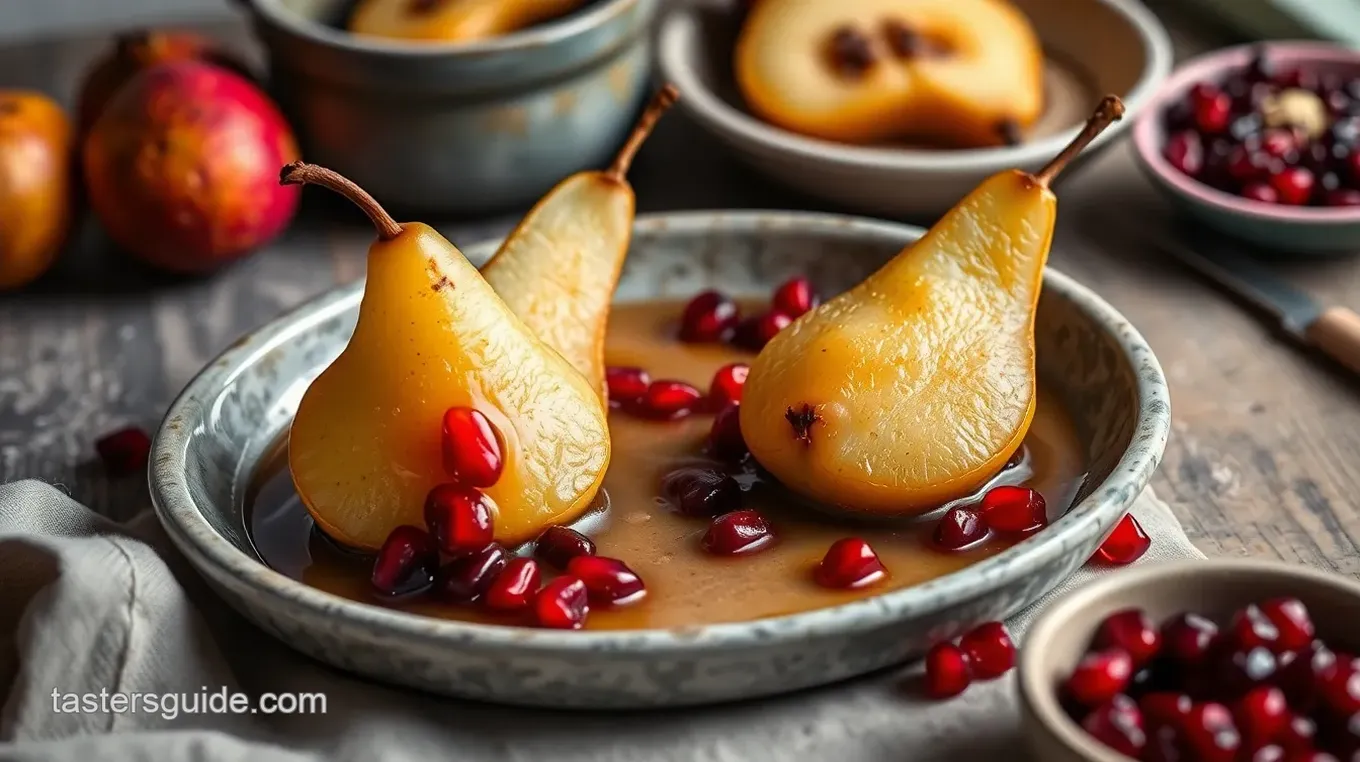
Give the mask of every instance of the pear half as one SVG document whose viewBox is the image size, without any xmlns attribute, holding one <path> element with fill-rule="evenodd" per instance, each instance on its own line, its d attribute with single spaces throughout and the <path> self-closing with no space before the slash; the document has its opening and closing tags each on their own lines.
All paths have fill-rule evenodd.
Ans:
<svg viewBox="0 0 1360 762">
<path fill-rule="evenodd" d="M 1048 184 L 1077 153 L 1123 113 L 1122 103 L 1109 95 L 1072 144 L 1038 174 L 1004 171 L 982 182 L 919 239 L 859 285 L 796 320 L 769 342 L 751 364 L 740 409 L 740 428 L 756 460 L 786 486 L 829 507 L 869 514 L 911 516 L 973 492 L 1000 469 L 1021 443 L 1033 419 L 1036 396 L 1034 318 L 1056 217 L 1056 198 Z"/>
<path fill-rule="evenodd" d="M 351 199 L 369 215 L 379 229 L 379 239 L 370 247 L 366 286 L 353 336 L 339 357 L 311 384 L 301 401 L 290 432 L 289 464 L 296 489 L 316 522 L 335 540 L 360 549 L 376 549 L 399 524 L 423 525 L 423 506 L 428 490 L 447 479 L 441 461 L 441 418 L 451 406 L 471 406 L 488 417 L 500 437 L 505 466 L 499 481 L 482 491 L 495 502 L 495 539 L 510 545 L 530 540 L 549 525 L 572 521 L 589 507 L 603 480 L 611 455 L 605 409 L 593 386 L 557 352 L 538 339 L 505 304 L 459 251 L 429 226 L 417 223 L 398 224 L 361 189 L 329 170 L 301 163 L 284 168 L 283 182 L 324 184 Z"/>
</svg>

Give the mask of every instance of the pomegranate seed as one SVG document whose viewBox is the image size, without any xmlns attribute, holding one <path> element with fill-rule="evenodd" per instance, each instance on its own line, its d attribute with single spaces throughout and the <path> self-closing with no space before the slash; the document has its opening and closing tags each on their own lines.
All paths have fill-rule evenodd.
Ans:
<svg viewBox="0 0 1360 762">
<path fill-rule="evenodd" d="M 1233 762 L 1241 744 L 1241 739 L 1230 712 L 1224 705 L 1214 702 L 1193 705 L 1183 724 L 1183 737 L 1193 758 L 1207 762 Z"/>
<path fill-rule="evenodd" d="M 733 404 L 721 409 L 715 417 L 708 439 L 708 450 L 710 454 L 721 460 L 733 463 L 740 463 L 750 454 L 740 427 L 740 406 Z"/>
<path fill-rule="evenodd" d="M 1285 753 L 1282 747 L 1274 744 L 1269 744 L 1256 747 L 1246 746 L 1247 749 L 1254 749 L 1249 758 L 1249 762 L 1285 762 Z"/>
<path fill-rule="evenodd" d="M 1143 719 L 1137 704 L 1127 696 L 1117 695 L 1109 702 L 1093 710 L 1081 722 L 1083 729 L 1098 741 L 1119 753 L 1132 758 L 1137 758 L 1146 744 L 1146 737 L 1143 726 Z"/>
<path fill-rule="evenodd" d="M 650 375 L 643 368 L 628 366 L 606 367 L 606 382 L 611 403 L 629 403 L 638 401 L 646 392 L 651 383 Z"/>
<path fill-rule="evenodd" d="M 452 603 L 464 603 L 473 601 L 485 592 L 506 566 L 509 555 L 504 547 L 495 542 L 478 551 L 456 558 L 440 568 L 435 581 L 435 594 L 443 600 Z"/>
<path fill-rule="evenodd" d="M 1277 631 L 1276 646 L 1282 651 L 1295 651 L 1307 647 L 1313 642 L 1315 631 L 1308 611 L 1305 605 L 1296 598 L 1277 598 L 1261 604 L 1259 609 Z"/>
<path fill-rule="evenodd" d="M 1093 648 L 1100 649 L 1119 648 L 1128 653 L 1137 667 L 1146 664 L 1158 653 L 1161 646 L 1161 635 L 1149 617 L 1140 609 L 1125 609 L 1106 616 L 1095 633 Z"/>
<path fill-rule="evenodd" d="M 1289 130 L 1279 129 L 1270 129 L 1265 132 L 1261 141 L 1261 150 L 1269 156 L 1282 159 L 1288 159 L 1292 153 L 1297 150 L 1298 144 L 1294 136 Z"/>
<path fill-rule="evenodd" d="M 1323 751 L 1308 749 L 1287 757 L 1288 762 L 1339 762 L 1338 758 L 1331 754 Z"/>
<path fill-rule="evenodd" d="M 1285 695 L 1279 688 L 1268 686 L 1261 686 L 1250 691 L 1240 699 L 1235 708 L 1235 721 L 1246 747 L 1255 748 L 1272 743 L 1285 729 L 1291 719 Z"/>
<path fill-rule="evenodd" d="M 1245 650 L 1253 649 L 1259 647 L 1274 648 L 1279 638 L 1279 631 L 1257 605 L 1251 604 L 1236 612 L 1231 619 L 1225 635 L 1235 647 Z"/>
<path fill-rule="evenodd" d="M 1035 490 L 1020 486 L 999 486 L 986 493 L 981 502 L 981 512 L 987 527 L 1003 532 L 1024 533 L 1039 529 L 1047 524 L 1046 502 L 1041 494 Z"/>
<path fill-rule="evenodd" d="M 741 510 L 719 516 L 712 521 L 702 540 L 702 547 L 710 553 L 721 555 L 733 555 L 753 552 L 768 546 L 774 539 L 770 525 L 760 513 L 754 510 Z"/>
<path fill-rule="evenodd" d="M 739 319 L 739 311 L 737 306 L 731 299 L 717 291 L 709 290 L 696 295 L 685 307 L 681 319 L 680 340 L 690 343 L 708 343 L 725 341 L 729 339 Z"/>
<path fill-rule="evenodd" d="M 741 489 L 739 484 L 729 475 L 715 469 L 700 467 L 682 467 L 668 474 L 663 478 L 661 486 L 662 497 L 681 514 L 697 517 L 710 517 L 730 512 L 738 507 L 741 501 Z"/>
<path fill-rule="evenodd" d="M 1231 117 L 1232 101 L 1230 97 L 1215 86 L 1207 83 L 1201 83 L 1193 88 L 1191 92 L 1195 123 L 1201 132 L 1212 135 L 1222 133 L 1227 127 Z"/>
<path fill-rule="evenodd" d="M 641 578 L 621 560 L 600 556 L 577 556 L 568 562 L 567 573 L 580 579 L 585 584 L 591 601 L 596 603 L 616 605 L 622 605 L 634 602 L 645 596 L 645 586 Z"/>
<path fill-rule="evenodd" d="M 962 550 L 983 541 L 989 534 L 988 528 L 981 515 L 973 508 L 960 506 L 949 509 L 936 525 L 934 541 L 938 547 L 948 550 Z"/>
<path fill-rule="evenodd" d="M 537 623 L 546 628 L 575 630 L 583 627 L 589 613 L 589 597 L 585 583 L 578 578 L 568 575 L 555 578 L 538 591 L 533 602 L 534 611 Z"/>
<path fill-rule="evenodd" d="M 536 561 L 529 558 L 516 557 L 510 559 L 502 570 L 492 581 L 484 594 L 483 603 L 490 609 L 504 611 L 513 611 L 527 608 L 538 591 L 541 579 L 541 572 Z"/>
<path fill-rule="evenodd" d="M 565 569 L 570 560 L 578 556 L 594 556 L 597 548 L 592 541 L 584 535 L 570 528 L 561 526 L 550 526 L 542 532 L 536 541 L 534 552 L 537 557 L 559 569 Z"/>
<path fill-rule="evenodd" d="M 980 680 L 989 680 L 1005 674 L 1014 664 L 1016 651 L 1013 642 L 1003 624 L 999 622 L 988 622 L 978 626 L 963 635 L 958 644 L 967 656 L 974 676 Z"/>
<path fill-rule="evenodd" d="M 1333 713 L 1344 717 L 1360 712 L 1360 672 L 1356 660 L 1340 659 L 1322 675 L 1318 687 L 1319 694 L 1324 703 Z"/>
<path fill-rule="evenodd" d="M 749 366 L 744 363 L 733 363 L 720 368 L 715 374 L 710 384 L 709 399 L 716 409 L 722 409 L 728 405 L 737 403 L 741 401 L 743 387 L 749 372 Z"/>
<path fill-rule="evenodd" d="M 1276 741 L 1285 749 L 1287 754 L 1299 754 L 1312 750 L 1317 732 L 1316 725 L 1312 719 L 1301 715 L 1293 715 Z"/>
<path fill-rule="evenodd" d="M 452 407 L 446 411 L 443 418 L 442 442 L 444 469 L 458 483 L 468 487 L 483 488 L 492 486 L 499 480 L 503 467 L 502 449 L 497 431 L 483 413 L 470 407 Z"/>
<path fill-rule="evenodd" d="M 1266 154 L 1249 150 L 1245 145 L 1237 145 L 1227 157 L 1227 171 L 1230 176 L 1239 183 L 1245 184 L 1253 181 L 1264 174 Z"/>
<path fill-rule="evenodd" d="M 1090 652 L 1084 656 L 1068 679 L 1066 685 L 1068 696 L 1085 706 L 1094 707 L 1109 701 L 1117 694 L 1122 693 L 1129 683 L 1133 671 L 1131 658 L 1128 653 L 1117 649 Z"/>
<path fill-rule="evenodd" d="M 493 540 L 495 507 L 491 499 L 476 489 L 451 483 L 437 485 L 428 493 L 424 508 L 424 517 L 441 550 L 450 555 L 458 555 L 480 550 Z"/>
<path fill-rule="evenodd" d="M 676 380 L 659 380 L 651 383 L 642 397 L 637 401 L 635 409 L 645 416 L 661 420 L 673 420 L 686 417 L 694 411 L 703 399 L 702 392 L 690 384 Z"/>
<path fill-rule="evenodd" d="M 1273 186 L 1267 183 L 1252 183 L 1242 187 L 1241 196 L 1247 199 L 1265 203 L 1274 204 L 1279 203 L 1279 195 Z"/>
<path fill-rule="evenodd" d="M 772 304 L 773 309 L 794 318 L 798 317 L 814 308 L 818 305 L 819 300 L 812 287 L 810 280 L 803 276 L 797 276 L 787 281 L 777 288 L 773 295 Z"/>
<path fill-rule="evenodd" d="M 1151 540 L 1134 517 L 1130 514 L 1125 514 L 1109 536 L 1103 542 L 1094 555 L 1094 560 L 1109 565 L 1126 565 L 1135 561 L 1143 555 L 1150 546 Z"/>
<path fill-rule="evenodd" d="M 884 578 L 888 572 L 870 545 L 861 538 L 843 538 L 832 544 L 816 569 L 814 576 L 816 581 L 824 587 L 835 588 L 858 588 L 870 585 Z"/>
<path fill-rule="evenodd" d="M 1340 188 L 1329 191 L 1325 197 L 1324 202 L 1326 206 L 1337 207 L 1345 207 L 1360 206 L 1360 190 L 1345 188 Z"/>
<path fill-rule="evenodd" d="M 1334 669 L 1337 659 L 1331 650 L 1320 641 L 1315 641 L 1308 646 L 1294 654 L 1292 659 L 1286 662 L 1287 653 L 1281 657 L 1281 668 L 1277 674 L 1276 683 L 1284 692 L 1291 707 L 1301 711 L 1310 711 L 1317 700 L 1317 687 L 1322 683 L 1322 678 Z"/>
<path fill-rule="evenodd" d="M 145 431 L 136 427 L 125 427 L 99 438 L 95 443 L 95 448 L 108 474 L 114 477 L 126 476 L 145 471 L 147 467 L 151 445 L 151 439 Z"/>
<path fill-rule="evenodd" d="M 1214 660 L 1212 676 L 1217 693 L 1224 698 L 1235 698 L 1273 677 L 1277 668 L 1276 656 L 1268 648 L 1258 646 L 1250 649 L 1233 648 L 1229 649 L 1218 649 L 1218 653 L 1211 656 Z"/>
<path fill-rule="evenodd" d="M 760 316 L 746 319 L 738 326 L 734 340 L 738 345 L 753 351 L 759 351 L 776 335 L 790 324 L 793 320 L 786 314 L 775 309 Z"/>
<path fill-rule="evenodd" d="M 1269 180 L 1279 197 L 1279 203 L 1289 205 L 1303 205 L 1307 203 L 1312 194 L 1315 183 L 1315 177 L 1311 171 L 1304 167 L 1287 167 L 1273 175 Z"/>
<path fill-rule="evenodd" d="M 1202 172 L 1204 165 L 1204 151 L 1203 142 L 1198 132 L 1187 130 L 1172 135 L 1164 148 L 1164 156 L 1169 163 L 1180 172 L 1191 177 L 1196 177 Z"/>
<path fill-rule="evenodd" d="M 1194 613 L 1182 613 L 1168 620 L 1162 625 L 1161 632 L 1164 653 L 1188 666 L 1199 665 L 1205 658 L 1218 635 L 1218 627 L 1211 621 Z"/>
<path fill-rule="evenodd" d="M 967 657 L 959 647 L 949 642 L 943 642 L 931 647 L 925 658 L 925 685 L 927 694 L 933 698 L 940 699 L 949 698 L 960 694 L 971 684 L 971 677 Z"/>
<path fill-rule="evenodd" d="M 1139 706 L 1145 721 L 1146 727 L 1150 730 L 1163 726 L 1181 727 L 1184 720 L 1188 715 L 1193 704 L 1191 698 L 1184 693 L 1168 692 L 1152 692 L 1140 697 Z"/>
<path fill-rule="evenodd" d="M 374 589 L 383 595 L 391 597 L 403 596 L 424 591 L 431 586 L 438 563 L 438 550 L 432 537 L 426 532 L 414 526 L 398 526 L 386 538 L 376 557 L 371 575 L 371 582 Z"/>
</svg>

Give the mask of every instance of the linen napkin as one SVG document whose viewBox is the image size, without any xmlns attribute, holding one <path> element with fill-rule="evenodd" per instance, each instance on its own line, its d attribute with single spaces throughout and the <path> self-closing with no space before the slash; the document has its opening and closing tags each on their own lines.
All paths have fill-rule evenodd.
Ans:
<svg viewBox="0 0 1360 762">
<path fill-rule="evenodd" d="M 601 760 L 613 762 L 832 760 L 843 762 L 997 759 L 1022 754 L 1012 676 L 974 686 L 958 699 L 936 703 L 921 696 L 919 664 L 784 697 L 704 708 L 621 713 L 563 712 L 503 707 L 441 698 L 366 682 L 301 656 L 250 625 L 214 596 L 172 547 L 149 511 L 122 526 L 98 516 L 47 483 L 24 481 L 0 486 L 0 696 L 0 759 L 26 762 L 164 760 L 276 762 L 462 760 Z M 107 694 L 320 693 L 327 699 L 324 714 L 177 714 L 53 711 L 69 694 L 96 695 Z M 1131 510 L 1154 541 L 1140 564 L 1201 556 L 1167 506 L 1147 490 Z M 1108 571 L 1088 566 L 1008 624 L 1018 639 L 1034 613 L 1052 597 Z"/>
</svg>

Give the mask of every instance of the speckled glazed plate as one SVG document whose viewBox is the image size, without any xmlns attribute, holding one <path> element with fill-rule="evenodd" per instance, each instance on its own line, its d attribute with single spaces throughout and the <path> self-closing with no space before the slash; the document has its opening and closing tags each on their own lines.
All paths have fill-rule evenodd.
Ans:
<svg viewBox="0 0 1360 762">
<path fill-rule="evenodd" d="M 369 677 L 454 696 L 528 705 L 629 708 L 696 704 L 769 695 L 837 681 L 913 658 L 933 642 L 981 621 L 1006 617 L 1038 598 L 1081 565 L 1146 485 L 1162 454 L 1171 421 L 1166 381 L 1152 352 L 1133 326 L 1101 299 L 1060 273 L 1047 272 L 1037 322 L 1038 363 L 1045 380 L 1066 402 L 1087 451 L 1089 474 L 1071 511 L 1043 531 L 994 557 L 933 581 L 839 606 L 755 621 L 668 630 L 564 632 L 436 620 L 343 599 L 299 583 L 265 566 L 254 552 L 245 525 L 245 497 L 253 476 L 283 436 L 306 385 L 339 353 L 352 331 L 363 284 L 338 288 L 244 337 L 193 380 L 172 407 L 155 440 L 150 480 L 157 513 L 174 541 L 226 601 L 283 642 L 322 661 Z M 641 218 L 617 297 L 620 301 L 686 295 L 713 284 L 733 293 L 764 293 L 792 273 L 805 272 L 826 289 L 844 289 L 856 283 L 921 231 L 915 228 L 847 217 L 773 212 L 667 214 Z M 473 261 L 485 261 L 495 244 L 468 248 Z"/>
</svg>

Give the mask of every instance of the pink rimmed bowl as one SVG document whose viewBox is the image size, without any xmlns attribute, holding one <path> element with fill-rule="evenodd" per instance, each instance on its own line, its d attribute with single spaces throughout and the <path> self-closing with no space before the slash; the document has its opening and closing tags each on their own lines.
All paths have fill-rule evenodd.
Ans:
<svg viewBox="0 0 1360 762">
<path fill-rule="evenodd" d="M 1360 207 L 1307 207 L 1272 204 L 1247 199 L 1210 186 L 1179 171 L 1162 155 L 1168 136 L 1164 118 L 1167 108 L 1185 98 L 1191 88 L 1199 82 L 1220 82 L 1232 72 L 1248 64 L 1263 46 L 1254 44 L 1222 49 L 1195 58 L 1178 67 L 1159 89 L 1134 124 L 1133 141 L 1140 166 L 1157 187 L 1182 210 L 1211 228 L 1251 244 L 1295 255 L 1333 255 L 1360 252 Z M 1320 42 L 1277 42 L 1264 45 L 1269 60 L 1279 68 L 1303 67 L 1324 74 L 1360 77 L 1360 51 Z"/>
</svg>

